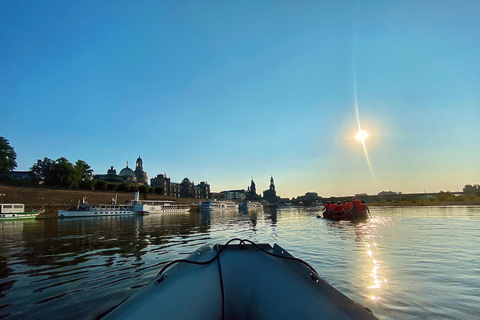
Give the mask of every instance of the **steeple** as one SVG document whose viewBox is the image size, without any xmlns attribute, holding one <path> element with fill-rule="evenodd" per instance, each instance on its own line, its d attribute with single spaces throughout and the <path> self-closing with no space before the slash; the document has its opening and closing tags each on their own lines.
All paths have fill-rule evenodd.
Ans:
<svg viewBox="0 0 480 320">
<path fill-rule="evenodd" d="M 138 183 L 143 183 L 146 185 L 148 185 L 148 177 L 146 173 L 143 169 L 143 161 L 139 154 L 138 160 L 137 158 L 136 163 L 135 175 Z"/>
<path fill-rule="evenodd" d="M 250 193 L 252 194 L 256 194 L 256 186 L 253 180 L 253 176 L 252 175 L 251 184 L 249 190 Z"/>
<path fill-rule="evenodd" d="M 273 176 L 272 174 L 270 181 L 270 190 L 273 190 L 274 192 L 275 188 Z"/>
<path fill-rule="evenodd" d="M 143 161 L 140 156 L 140 154 L 138 158 L 136 161 L 136 169 L 144 170 L 143 169 Z"/>
</svg>

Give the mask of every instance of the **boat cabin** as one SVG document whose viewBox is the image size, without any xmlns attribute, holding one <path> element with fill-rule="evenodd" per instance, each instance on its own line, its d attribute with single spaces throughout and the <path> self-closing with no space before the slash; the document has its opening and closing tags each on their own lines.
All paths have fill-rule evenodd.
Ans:
<svg viewBox="0 0 480 320">
<path fill-rule="evenodd" d="M 9 213 L 7 214 L 16 213 L 20 213 L 24 212 L 24 204 L 0 204 L 0 213 L 4 213 L 2 214 Z"/>
</svg>

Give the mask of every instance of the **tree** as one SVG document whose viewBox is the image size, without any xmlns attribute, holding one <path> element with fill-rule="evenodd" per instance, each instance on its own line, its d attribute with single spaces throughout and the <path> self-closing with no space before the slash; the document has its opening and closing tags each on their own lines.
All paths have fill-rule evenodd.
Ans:
<svg viewBox="0 0 480 320">
<path fill-rule="evenodd" d="M 126 192 L 129 191 L 129 185 L 128 183 L 124 181 L 125 182 L 123 182 L 117 186 L 117 190 L 120 191 Z"/>
<path fill-rule="evenodd" d="M 93 180 L 93 171 L 89 165 L 83 160 L 78 160 L 74 165 L 68 161 L 64 156 L 54 161 L 46 157 L 42 160 L 38 159 L 36 163 L 31 167 L 30 171 L 40 179 L 44 181 L 45 185 L 72 188 L 76 188 L 80 187 L 86 189 L 92 189 L 96 183 Z"/>
<path fill-rule="evenodd" d="M 30 169 L 31 172 L 42 180 L 46 180 L 49 175 L 54 163 L 54 161 L 44 156 L 44 160 L 42 160 L 38 159 L 36 164 L 33 165 Z"/>
<path fill-rule="evenodd" d="M 62 157 L 54 162 L 48 175 L 45 179 L 45 184 L 52 186 L 56 186 L 65 187 L 69 188 L 78 187 L 79 183 L 77 171 L 73 164 L 69 162 L 66 158 Z"/>
<path fill-rule="evenodd" d="M 93 171 L 91 168 L 85 161 L 81 160 L 77 160 L 77 161 L 74 166 L 76 171 L 78 180 L 81 181 L 92 180 L 93 178 Z"/>
<path fill-rule="evenodd" d="M 118 187 L 118 184 L 109 182 L 107 182 L 107 190 L 112 191 L 116 191 Z"/>
<path fill-rule="evenodd" d="M 98 190 L 103 191 L 107 189 L 107 182 L 103 180 L 99 180 L 95 182 L 95 190 Z"/>
<path fill-rule="evenodd" d="M 480 189 L 478 185 L 465 185 L 463 189 L 463 193 L 467 195 L 473 194 Z"/>
<path fill-rule="evenodd" d="M 0 181 L 5 179 L 6 177 L 13 169 L 17 167 L 16 158 L 16 154 L 14 150 L 10 145 L 8 140 L 3 137 L 0 137 Z"/>
<path fill-rule="evenodd" d="M 88 180 L 80 181 L 79 186 L 80 188 L 90 190 L 94 188 L 95 184 L 95 180 L 91 179 L 93 180 Z"/>
<path fill-rule="evenodd" d="M 93 180 L 93 171 L 91 168 L 85 161 L 81 160 L 77 160 L 74 167 L 76 172 L 76 175 L 77 185 L 82 188 L 87 189 L 91 189 L 93 188 L 95 184 Z"/>
</svg>

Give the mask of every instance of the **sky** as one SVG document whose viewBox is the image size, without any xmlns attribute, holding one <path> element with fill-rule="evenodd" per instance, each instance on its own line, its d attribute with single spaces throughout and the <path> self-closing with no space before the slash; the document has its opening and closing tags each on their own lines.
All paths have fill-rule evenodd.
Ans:
<svg viewBox="0 0 480 320">
<path fill-rule="evenodd" d="M 69 161 L 85 160 L 97 174 L 104 174 L 112 165 L 119 171 L 129 162 L 131 168 L 140 154 L 149 179 L 164 173 L 177 183 L 186 177 L 195 182 L 207 181 L 214 192 L 248 188 L 253 177 L 258 192 L 268 189 L 271 175 L 275 180 L 277 195 L 291 198 L 313 191 L 324 197 L 361 193 L 376 194 L 381 191 L 420 192 L 461 191 L 465 184 L 480 184 L 480 1 L 474 1 L 173 1 L 19 1 L 1 0 L 0 7 L 0 135 L 8 139 L 17 154 L 18 170 L 29 170 L 37 159 L 66 157 Z M 369 134 L 363 144 L 354 137 L 360 128 Z"/>
</svg>

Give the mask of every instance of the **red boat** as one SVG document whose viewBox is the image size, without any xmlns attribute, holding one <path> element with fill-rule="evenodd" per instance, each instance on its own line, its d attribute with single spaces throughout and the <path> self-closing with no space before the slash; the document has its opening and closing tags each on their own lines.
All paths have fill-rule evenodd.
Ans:
<svg viewBox="0 0 480 320">
<path fill-rule="evenodd" d="M 346 220 L 356 222 L 362 222 L 368 220 L 369 216 L 368 209 L 351 209 L 351 210 L 341 213 L 328 213 L 324 212 L 323 215 L 324 218 L 329 219 L 335 221 Z"/>
<path fill-rule="evenodd" d="M 346 220 L 356 222 L 361 222 L 366 221 L 369 217 L 370 213 L 368 208 L 364 201 L 355 198 L 351 201 L 344 201 L 343 205 L 339 200 L 337 203 L 331 202 L 325 202 L 323 213 L 323 217 L 335 221 Z M 316 216 L 319 218 L 321 216 Z"/>
</svg>

